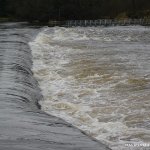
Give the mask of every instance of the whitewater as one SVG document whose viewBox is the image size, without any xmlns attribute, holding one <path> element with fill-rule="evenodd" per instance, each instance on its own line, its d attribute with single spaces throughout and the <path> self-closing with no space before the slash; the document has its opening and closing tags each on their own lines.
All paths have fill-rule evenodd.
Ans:
<svg viewBox="0 0 150 150">
<path fill-rule="evenodd" d="M 44 98 L 39 102 L 42 110 L 50 114 L 61 118 L 84 131 L 89 135 L 97 139 L 107 145 L 114 150 L 127 150 L 126 144 L 146 144 L 150 143 L 150 71 L 150 28 L 139 26 L 131 26 L 121 27 L 76 27 L 72 28 L 56 27 L 50 28 L 45 26 L 37 36 L 34 41 L 30 42 L 30 46 L 32 50 L 33 60 L 33 68 L 34 76 L 38 81 Z M 143 149 L 146 147 L 129 147 L 132 149 Z"/>
</svg>

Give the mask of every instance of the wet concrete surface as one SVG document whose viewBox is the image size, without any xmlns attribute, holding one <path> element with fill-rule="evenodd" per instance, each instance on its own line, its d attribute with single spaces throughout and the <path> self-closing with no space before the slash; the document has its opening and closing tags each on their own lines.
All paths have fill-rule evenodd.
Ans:
<svg viewBox="0 0 150 150">
<path fill-rule="evenodd" d="M 67 123 L 61 119 L 51 116 L 43 112 L 39 109 L 37 104 L 38 100 L 43 99 L 37 82 L 34 78 L 31 70 L 32 64 L 32 58 L 31 51 L 28 45 L 28 42 L 33 39 L 33 38 L 40 29 L 31 27 L 27 27 L 17 24 L 10 23 L 8 24 L 1 24 L 0 27 L 0 150 L 110 150 L 105 145 L 88 136 L 78 129 Z"/>
</svg>

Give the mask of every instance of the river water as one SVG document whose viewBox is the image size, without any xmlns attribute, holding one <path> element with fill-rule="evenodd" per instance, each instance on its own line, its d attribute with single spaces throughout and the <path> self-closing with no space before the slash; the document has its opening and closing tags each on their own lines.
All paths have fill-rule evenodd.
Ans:
<svg viewBox="0 0 150 150">
<path fill-rule="evenodd" d="M 150 143 L 150 62 L 150 28 L 139 26 L 127 26 L 125 27 L 81 27 L 67 28 L 59 27 L 49 28 L 47 27 L 43 28 L 34 41 L 30 43 L 32 51 L 34 64 L 33 69 L 34 75 L 39 82 L 44 98 L 40 102 L 43 111 L 63 119 L 84 131 L 90 135 L 106 144 L 114 150 L 125 150 L 129 149 L 124 144 L 146 144 Z M 137 149 L 140 147 L 129 147 L 132 149 Z"/>
<path fill-rule="evenodd" d="M 32 65 L 32 57 L 31 50 L 29 46 L 29 42 L 31 42 L 41 30 L 40 28 L 27 25 L 27 23 L 2 23 L 0 26 L 0 150 L 109 150 L 109 148 L 103 144 L 96 140 L 88 136 L 82 131 L 74 127 L 70 124 L 59 118 L 47 114 L 39 109 L 38 101 L 42 99 L 42 95 L 37 80 L 33 76 L 33 72 L 31 71 Z"/>
</svg>

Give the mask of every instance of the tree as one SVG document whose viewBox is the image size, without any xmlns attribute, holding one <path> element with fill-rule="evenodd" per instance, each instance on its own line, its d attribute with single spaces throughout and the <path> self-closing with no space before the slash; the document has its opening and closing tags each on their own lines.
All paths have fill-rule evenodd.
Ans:
<svg viewBox="0 0 150 150">
<path fill-rule="evenodd" d="M 2 17 L 6 16 L 6 0 L 0 0 L 0 16 L 4 16 Z"/>
<path fill-rule="evenodd" d="M 124 14 L 132 18 L 138 18 L 148 16 L 150 11 L 150 0 L 0 0 L 0 16 L 7 16 L 11 18 L 15 18 L 22 21 L 23 20 L 32 22 L 33 21 L 48 22 L 48 20 L 65 20 L 72 19 L 70 20 L 77 19 L 90 19 L 111 18 L 115 18 L 119 15 L 122 16 L 119 14 Z"/>
</svg>

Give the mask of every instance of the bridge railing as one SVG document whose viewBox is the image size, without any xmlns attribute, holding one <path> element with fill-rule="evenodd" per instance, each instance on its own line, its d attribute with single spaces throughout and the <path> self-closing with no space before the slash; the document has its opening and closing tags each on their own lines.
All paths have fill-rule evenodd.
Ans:
<svg viewBox="0 0 150 150">
<path fill-rule="evenodd" d="M 78 26 L 114 26 L 118 25 L 122 26 L 131 25 L 139 25 L 150 26 L 150 19 L 124 19 L 120 20 L 114 19 L 101 19 L 97 20 L 72 20 L 66 21 L 66 25 L 67 27 Z"/>
<path fill-rule="evenodd" d="M 95 26 L 118 26 L 116 25 L 122 26 L 133 25 L 137 25 L 150 26 L 150 19 L 119 19 L 121 20 L 115 19 L 100 19 L 98 20 L 76 20 L 60 21 L 51 21 L 49 22 L 49 26 L 62 26 L 69 27 L 82 26 L 80 27 L 84 26 L 82 27 Z"/>
</svg>

